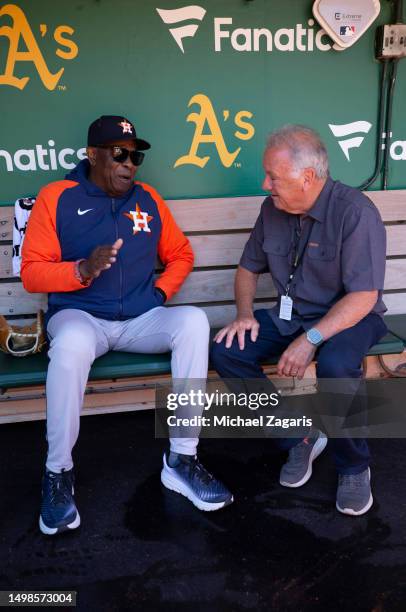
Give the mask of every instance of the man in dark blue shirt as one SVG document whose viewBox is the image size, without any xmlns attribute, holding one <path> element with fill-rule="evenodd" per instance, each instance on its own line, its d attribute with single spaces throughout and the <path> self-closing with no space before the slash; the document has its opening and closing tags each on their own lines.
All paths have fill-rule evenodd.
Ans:
<svg viewBox="0 0 406 612">
<path fill-rule="evenodd" d="M 368 198 L 357 190 L 332 180 L 329 175 L 327 151 L 316 133 L 302 126 L 286 126 L 270 136 L 263 160 L 265 175 L 263 188 L 272 194 L 265 199 L 255 226 L 245 247 L 236 276 L 237 318 L 217 334 L 212 350 L 212 362 L 221 376 L 228 378 L 260 379 L 265 376 L 259 363 L 262 358 L 272 355 L 279 356 L 278 375 L 302 378 L 307 367 L 317 354 L 317 377 L 324 379 L 351 379 L 345 393 L 355 396 L 362 373 L 362 360 L 369 348 L 387 332 L 382 316 L 386 309 L 381 298 L 384 283 L 386 242 L 385 230 L 378 211 Z M 373 502 L 370 484 L 369 453 L 366 439 L 332 438 L 331 443 L 338 472 L 337 509 L 345 514 L 359 515 L 368 511 Z M 311 477 L 313 460 L 325 449 L 327 438 L 320 430 L 313 430 L 303 439 L 292 438 L 282 441 L 290 456 L 281 471 L 280 484 L 289 487 L 300 487 Z M 252 311 L 258 275 L 269 271 L 278 294 L 278 303 L 272 309 Z"/>
</svg>

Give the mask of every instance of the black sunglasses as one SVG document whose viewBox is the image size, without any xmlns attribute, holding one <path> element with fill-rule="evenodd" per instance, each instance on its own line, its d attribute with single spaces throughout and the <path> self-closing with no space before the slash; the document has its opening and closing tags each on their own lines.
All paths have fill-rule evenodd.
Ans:
<svg viewBox="0 0 406 612">
<path fill-rule="evenodd" d="M 118 163 L 122 163 L 126 161 L 130 157 L 131 161 L 134 166 L 140 166 L 144 159 L 145 154 L 143 152 L 135 150 L 136 151 L 131 151 L 123 147 L 114 145 L 99 145 L 97 148 L 109 149 L 112 155 L 113 160 Z"/>
</svg>

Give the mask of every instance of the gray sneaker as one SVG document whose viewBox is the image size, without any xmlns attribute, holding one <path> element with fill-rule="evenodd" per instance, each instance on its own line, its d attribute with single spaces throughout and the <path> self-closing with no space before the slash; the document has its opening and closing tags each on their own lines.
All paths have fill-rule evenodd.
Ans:
<svg viewBox="0 0 406 612">
<path fill-rule="evenodd" d="M 306 438 L 296 446 L 291 448 L 289 452 L 289 456 L 287 462 L 282 466 L 280 474 L 280 484 L 287 487 L 295 488 L 304 485 L 310 478 L 312 474 L 312 463 L 323 451 L 327 444 L 327 436 L 317 429 L 311 436 Z"/>
<path fill-rule="evenodd" d="M 337 510 L 345 514 L 357 516 L 364 514 L 370 509 L 373 503 L 373 497 L 371 492 L 370 479 L 370 467 L 362 472 L 357 474 L 339 475 L 338 482 L 336 505 Z"/>
</svg>

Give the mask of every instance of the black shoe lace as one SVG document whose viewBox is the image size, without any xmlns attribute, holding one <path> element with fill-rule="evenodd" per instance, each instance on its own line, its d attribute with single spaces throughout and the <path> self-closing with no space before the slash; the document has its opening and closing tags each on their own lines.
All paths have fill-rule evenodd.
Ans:
<svg viewBox="0 0 406 612">
<path fill-rule="evenodd" d="M 197 458 L 191 463 L 191 472 L 192 476 L 207 486 L 215 478 L 200 462 Z"/>
<path fill-rule="evenodd" d="M 72 494 L 72 486 L 69 477 L 63 472 L 60 474 L 49 473 L 50 487 L 50 494 L 51 502 L 56 505 L 61 504 L 66 504 L 70 502 Z"/>
</svg>

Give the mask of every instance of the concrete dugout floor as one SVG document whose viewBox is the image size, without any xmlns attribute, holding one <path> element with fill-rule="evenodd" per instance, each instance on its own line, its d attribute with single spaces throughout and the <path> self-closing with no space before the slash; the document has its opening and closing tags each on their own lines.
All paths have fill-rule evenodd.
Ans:
<svg viewBox="0 0 406 612">
<path fill-rule="evenodd" d="M 312 480 L 299 490 L 282 489 L 276 481 L 283 458 L 266 440 L 202 440 L 200 455 L 206 465 L 233 489 L 236 503 L 222 511 L 202 514 L 183 497 L 162 488 L 159 478 L 164 441 L 153 439 L 153 412 L 88 417 L 82 420 L 81 435 L 75 451 L 77 483 L 76 498 L 83 524 L 78 531 L 54 538 L 43 536 L 37 527 L 41 476 L 45 452 L 43 421 L 0 426 L 0 589 L 77 589 L 79 610 L 94 611 L 136 610 L 189 611 L 338 611 L 404 612 L 406 608 L 406 440 L 372 440 L 372 471 L 375 506 L 365 517 L 356 518 L 340 515 L 335 509 L 336 476 L 328 451 L 316 461 Z"/>
</svg>

